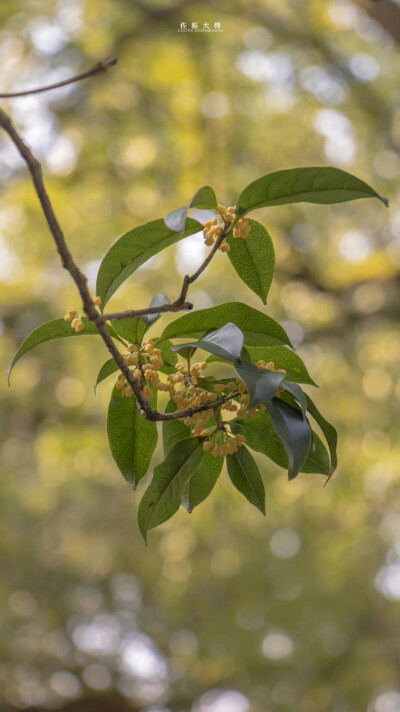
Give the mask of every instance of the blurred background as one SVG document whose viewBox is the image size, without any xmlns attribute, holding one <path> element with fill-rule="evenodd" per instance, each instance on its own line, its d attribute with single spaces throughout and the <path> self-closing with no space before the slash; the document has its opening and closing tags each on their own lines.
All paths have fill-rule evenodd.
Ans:
<svg viewBox="0 0 400 712">
<path fill-rule="evenodd" d="M 136 525 L 136 509 L 143 487 L 135 494 L 122 479 L 107 449 L 105 419 L 111 383 L 103 383 L 94 397 L 92 385 L 107 354 L 99 339 L 64 340 L 39 347 L 16 366 L 11 390 L 6 387 L 6 365 L 20 342 L 36 325 L 79 305 L 75 289 L 61 266 L 23 165 L 6 136 L 0 136 L 1 418 L 1 711 L 62 709 L 71 712 L 400 712 L 400 191 L 400 3 L 389 0 L 223 0 L 218 3 L 177 0 L 2 0 L 0 7 L 0 91 L 22 89 L 61 80 L 113 54 L 119 64 L 106 75 L 47 94 L 3 102 L 44 166 L 49 191 L 73 252 L 94 285 L 100 259 L 113 241 L 126 231 L 185 203 L 200 185 L 212 183 L 222 204 L 232 204 L 246 183 L 275 169 L 330 164 L 357 174 L 390 200 L 390 211 L 374 200 L 334 206 L 301 205 L 261 210 L 257 216 L 273 236 L 277 258 L 276 278 L 266 308 L 237 280 L 225 256 L 220 253 L 190 294 L 198 309 L 235 299 L 264 310 L 284 325 L 320 388 L 314 398 L 339 431 L 339 471 L 324 490 L 321 475 L 302 475 L 289 484 L 286 474 L 264 458 L 260 459 L 268 500 L 265 520 L 221 477 L 210 499 L 190 516 L 183 510 L 151 535 L 146 549 Z M 113 308 L 146 305 L 157 290 L 175 298 L 182 275 L 202 260 L 204 247 L 198 235 L 149 260 L 113 298 Z M 179 32 L 182 22 L 210 26 L 210 32 Z"/>
</svg>

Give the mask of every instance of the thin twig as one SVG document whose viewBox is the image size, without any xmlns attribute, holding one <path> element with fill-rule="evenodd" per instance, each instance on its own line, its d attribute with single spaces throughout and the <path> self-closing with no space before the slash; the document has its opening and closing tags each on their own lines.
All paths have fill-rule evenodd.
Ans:
<svg viewBox="0 0 400 712">
<path fill-rule="evenodd" d="M 33 95 L 55 89 L 90 78 L 98 74 L 106 72 L 111 67 L 117 63 L 117 59 L 112 57 L 97 63 L 87 71 L 74 76 L 68 79 L 64 80 L 45 86 L 33 89 L 24 90 L 10 93 L 0 93 L 0 98 L 13 98 Z"/>
<path fill-rule="evenodd" d="M 192 283 L 198 279 L 198 278 L 206 268 L 216 253 L 219 247 L 225 238 L 227 233 L 225 228 L 217 239 L 212 248 L 205 259 L 196 272 L 191 275 L 192 276 L 186 275 L 184 278 L 182 287 L 181 292 L 178 298 L 177 303 L 181 303 L 185 301 L 189 288 Z"/>
<path fill-rule="evenodd" d="M 120 320 L 124 319 L 157 314 L 180 311 L 185 310 L 189 311 L 193 309 L 193 304 L 190 302 L 184 302 L 182 303 L 177 301 L 169 304 L 157 307 L 151 307 L 135 310 L 126 310 L 121 312 L 107 313 L 101 315 L 102 321 Z"/>
<path fill-rule="evenodd" d="M 225 427 L 223 422 L 220 417 L 219 410 L 218 406 L 214 405 L 213 408 L 215 421 L 217 426 L 217 430 L 225 430 Z"/>
</svg>

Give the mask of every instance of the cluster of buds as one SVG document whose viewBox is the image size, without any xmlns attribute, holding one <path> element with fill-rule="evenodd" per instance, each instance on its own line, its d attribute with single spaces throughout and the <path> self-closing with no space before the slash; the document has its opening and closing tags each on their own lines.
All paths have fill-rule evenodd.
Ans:
<svg viewBox="0 0 400 712">
<path fill-rule="evenodd" d="M 218 207 L 219 215 L 208 221 L 204 225 L 204 234 L 205 244 L 208 246 L 212 246 L 217 239 L 222 235 L 223 231 L 226 231 L 235 219 L 236 211 L 236 207 L 225 207 L 219 204 Z M 230 247 L 226 240 L 223 240 L 218 248 L 222 252 L 229 252 Z"/>
<path fill-rule="evenodd" d="M 223 220 L 225 225 L 229 227 L 233 221 L 234 222 L 236 215 L 236 207 L 234 206 L 226 207 L 222 205 L 218 205 L 218 210 Z"/>
<path fill-rule="evenodd" d="M 71 310 L 68 310 L 64 317 L 64 321 L 71 323 L 71 326 L 75 331 L 77 333 L 81 332 L 84 328 L 83 316 L 81 313 L 78 317 L 78 312 L 75 308 Z M 101 305 L 101 298 L 97 295 L 93 300 L 93 304 L 97 306 Z"/>
<path fill-rule="evenodd" d="M 184 410 L 191 407 L 195 408 L 207 403 L 214 403 L 218 397 L 217 393 L 209 391 L 198 386 L 198 380 L 201 376 L 201 372 L 206 370 L 208 366 L 206 362 L 200 362 L 192 365 L 187 373 L 183 364 L 176 365 L 177 373 L 167 377 L 174 386 L 174 390 L 170 390 L 171 397 L 179 409 Z M 185 425 L 189 426 L 193 426 L 193 434 L 198 436 L 213 413 L 212 409 L 205 409 L 205 410 L 183 419 Z"/>
<path fill-rule="evenodd" d="M 250 226 L 247 218 L 240 218 L 236 224 L 233 229 L 233 237 L 238 238 L 247 239 L 250 231 Z"/>
<path fill-rule="evenodd" d="M 221 220 L 219 217 L 215 217 L 204 224 L 204 238 L 206 246 L 212 246 L 216 240 L 220 237 L 222 233 L 225 228 L 225 224 Z M 219 246 L 218 249 L 223 252 L 229 252 L 230 247 L 224 239 Z"/>
<path fill-rule="evenodd" d="M 150 399 L 152 395 L 152 390 L 151 386 L 162 390 L 164 385 L 161 381 L 159 375 L 159 370 L 164 364 L 161 350 L 155 347 L 153 339 L 148 339 L 139 347 L 133 344 L 128 344 L 128 353 L 123 357 L 126 365 L 133 367 L 132 374 L 134 379 L 143 383 L 143 380 L 147 381 L 143 388 L 143 392 L 146 398 Z M 130 398 L 134 393 L 123 373 L 119 373 L 116 385 L 117 390 L 121 390 L 123 395 Z"/>
<path fill-rule="evenodd" d="M 75 331 L 77 333 L 81 332 L 84 328 L 83 316 L 82 314 L 78 316 L 78 311 L 74 309 L 68 311 L 64 316 L 64 321 L 71 323 L 71 326 Z"/>
<path fill-rule="evenodd" d="M 239 377 L 225 382 L 201 381 L 208 366 L 207 362 L 195 363 L 188 367 L 181 363 L 176 364 L 175 373 L 169 374 L 165 380 L 161 381 L 159 372 L 164 364 L 161 350 L 156 347 L 152 339 L 148 339 L 139 346 L 128 344 L 128 353 L 123 357 L 126 365 L 132 368 L 132 375 L 142 386 L 144 395 L 150 400 L 154 388 L 167 393 L 180 411 L 205 406 L 203 410 L 179 419 L 190 429 L 193 436 L 204 438 L 203 449 L 216 457 L 225 457 L 236 452 L 245 441 L 245 437 L 241 435 L 233 435 L 227 422 L 222 422 L 218 416 L 219 410 L 234 413 L 236 417 L 244 418 L 249 415 L 255 418 L 257 411 L 256 407 L 249 410 L 250 397 L 245 383 Z M 133 392 L 123 373 L 120 373 L 115 387 L 126 397 L 131 397 Z M 275 370 L 274 363 L 258 360 L 257 367 L 263 370 Z M 266 411 L 266 404 L 261 404 L 258 409 Z M 220 406 L 213 405 L 221 399 L 225 400 Z M 284 373 L 283 369 L 276 370 Z M 276 394 L 280 394 L 281 388 Z"/>
<path fill-rule="evenodd" d="M 237 452 L 238 448 L 245 443 L 246 439 L 243 435 L 233 435 L 225 430 L 218 430 L 212 439 L 206 440 L 203 444 L 203 450 L 209 453 L 215 457 L 225 457 L 234 453 Z"/>
</svg>

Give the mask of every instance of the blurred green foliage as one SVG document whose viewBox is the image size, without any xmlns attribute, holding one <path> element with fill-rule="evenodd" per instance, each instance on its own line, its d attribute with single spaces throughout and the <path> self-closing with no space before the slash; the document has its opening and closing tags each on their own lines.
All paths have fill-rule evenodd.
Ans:
<svg viewBox="0 0 400 712">
<path fill-rule="evenodd" d="M 129 492 L 106 450 L 105 418 L 110 386 L 102 383 L 95 398 L 91 386 L 106 355 L 101 344 L 94 358 L 92 344 L 58 342 L 44 346 L 16 366 L 12 390 L 7 390 L 5 368 L 19 342 L 35 326 L 79 304 L 68 276 L 61 269 L 24 167 L 5 136 L 0 137 L 0 296 L 2 317 L 1 508 L 2 601 L 1 668 L 2 710 L 65 708 L 106 710 L 139 709 L 148 712 L 285 712 L 396 712 L 400 707 L 400 441 L 398 433 L 400 388 L 399 278 L 400 252 L 400 146 L 399 39 L 386 14 L 397 10 L 397 3 L 305 0 L 209 2 L 100 0 L 3 0 L 0 7 L 0 56 L 4 91 L 60 80 L 111 54 L 120 62 L 109 74 L 50 94 L 4 102 L 45 167 L 49 190 L 72 250 L 94 283 L 100 258 L 118 235 L 187 201 L 200 184 L 212 183 L 221 202 L 231 205 L 244 184 L 271 170 L 302 165 L 332 164 L 359 175 L 391 200 L 390 212 L 365 201 L 331 208 L 304 205 L 269 209 L 259 216 L 274 240 L 278 272 L 265 311 L 285 325 L 323 394 L 323 410 L 340 431 L 339 471 L 324 490 L 319 476 L 307 475 L 291 483 L 271 464 L 263 473 L 267 496 L 267 518 L 251 510 L 222 477 L 213 497 L 189 516 L 184 509 L 143 544 L 134 519 L 138 496 Z M 173 299 L 183 273 L 201 259 L 202 244 L 189 239 L 147 263 L 112 301 L 115 308 L 146 304 L 160 288 Z M 199 308 L 236 298 L 258 307 L 257 298 L 239 285 L 222 254 L 191 293 Z M 222 33 L 178 32 L 181 22 L 221 23 Z"/>
</svg>

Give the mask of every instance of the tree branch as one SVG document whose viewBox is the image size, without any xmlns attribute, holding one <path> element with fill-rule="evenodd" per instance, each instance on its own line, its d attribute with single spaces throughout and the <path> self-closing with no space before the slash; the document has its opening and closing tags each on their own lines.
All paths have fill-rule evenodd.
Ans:
<svg viewBox="0 0 400 712">
<path fill-rule="evenodd" d="M 34 94 L 42 93 L 90 78 L 98 74 L 106 72 L 111 67 L 117 63 L 117 59 L 112 57 L 97 63 L 91 68 L 85 72 L 81 73 L 70 78 L 50 85 L 33 89 L 23 90 L 18 92 L 6 93 L 0 93 L 0 98 L 13 98 L 33 95 Z"/>
<path fill-rule="evenodd" d="M 119 351 L 107 329 L 104 316 L 96 308 L 87 285 L 87 278 L 75 262 L 69 249 L 44 184 L 41 165 L 16 129 L 8 115 L 0 108 L 0 125 L 8 135 L 28 168 L 44 215 L 53 238 L 63 266 L 69 272 L 77 287 L 81 298 L 84 311 L 89 319 L 94 325 L 119 369 L 123 373 L 135 396 L 142 415 L 150 421 L 163 421 L 176 419 L 194 415 L 210 408 L 210 403 L 171 413 L 163 413 L 153 409 L 144 394 L 140 382 L 134 378 L 132 372 Z M 191 276 L 185 276 L 181 293 L 177 301 L 172 305 L 128 312 L 131 315 L 158 313 L 162 311 L 175 311 L 185 307 L 186 295 L 190 284 L 194 282 L 207 266 L 225 237 L 224 232 L 217 240 L 209 254 L 197 271 Z M 232 398 L 232 394 L 223 397 L 214 403 L 212 407 L 218 407 Z M 104 67 L 94 72 L 94 68 L 80 77 L 91 76 L 98 71 L 105 71 Z M 122 317 L 117 314 L 111 318 L 126 318 L 125 312 Z M 192 306 L 188 303 L 188 308 Z"/>
<path fill-rule="evenodd" d="M 176 302 L 158 307 L 151 307 L 135 310 L 126 310 L 121 312 L 107 313 L 100 315 L 100 317 L 103 321 L 120 320 L 124 319 L 157 314 L 187 310 L 189 311 L 193 309 L 193 304 L 190 302 L 182 302 L 178 299 Z"/>
</svg>

